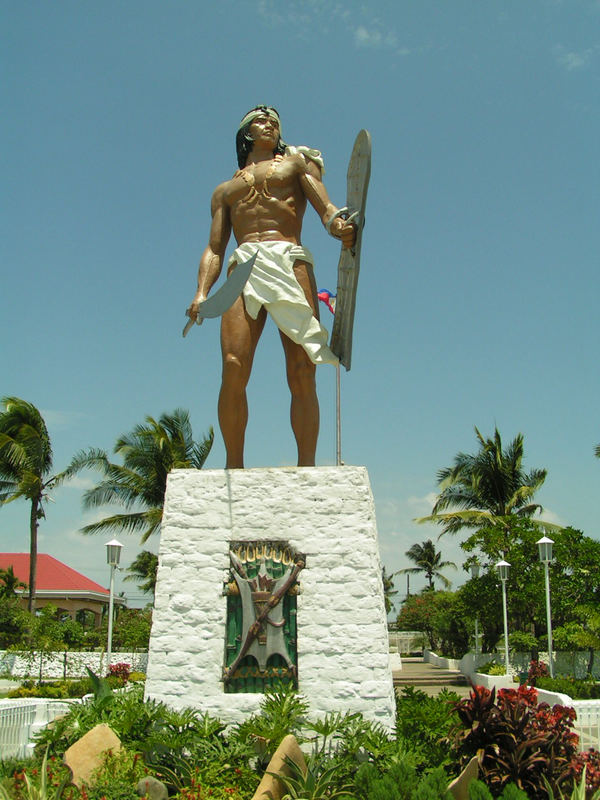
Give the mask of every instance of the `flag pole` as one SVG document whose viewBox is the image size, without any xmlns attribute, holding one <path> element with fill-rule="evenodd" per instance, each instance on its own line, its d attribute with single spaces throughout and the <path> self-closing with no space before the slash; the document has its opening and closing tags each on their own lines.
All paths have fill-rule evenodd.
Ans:
<svg viewBox="0 0 600 800">
<path fill-rule="evenodd" d="M 336 466 L 342 466 L 341 451 L 341 390 L 340 367 L 339 360 L 336 366 Z"/>
</svg>

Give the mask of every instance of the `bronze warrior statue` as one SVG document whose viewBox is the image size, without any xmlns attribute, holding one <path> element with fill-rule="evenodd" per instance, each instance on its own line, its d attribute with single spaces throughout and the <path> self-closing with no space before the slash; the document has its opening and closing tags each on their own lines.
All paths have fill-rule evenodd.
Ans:
<svg viewBox="0 0 600 800">
<path fill-rule="evenodd" d="M 316 393 L 315 364 L 338 362 L 327 345 L 327 332 L 320 323 L 312 254 L 301 243 L 302 222 L 308 199 L 330 234 L 341 240 L 344 247 L 352 247 L 356 234 L 355 226 L 341 217 L 329 198 L 322 180 L 323 162 L 320 153 L 307 147 L 289 147 L 282 141 L 279 115 L 273 107 L 258 106 L 245 115 L 240 124 L 236 139 L 239 168 L 231 179 L 219 185 L 213 193 L 211 205 L 212 220 L 209 243 L 200 260 L 197 292 L 186 313 L 191 320 L 196 320 L 198 308 L 221 273 L 225 252 L 232 230 L 238 245 L 228 262 L 228 273 L 257 252 L 256 261 L 242 294 L 222 316 L 221 337 L 223 368 L 218 407 L 220 425 L 227 453 L 226 468 L 243 468 L 244 439 L 248 416 L 246 391 L 256 347 L 269 312 L 279 328 L 286 361 L 287 379 L 291 394 L 291 422 L 297 445 L 299 466 L 314 466 L 319 423 L 319 407 Z"/>
</svg>

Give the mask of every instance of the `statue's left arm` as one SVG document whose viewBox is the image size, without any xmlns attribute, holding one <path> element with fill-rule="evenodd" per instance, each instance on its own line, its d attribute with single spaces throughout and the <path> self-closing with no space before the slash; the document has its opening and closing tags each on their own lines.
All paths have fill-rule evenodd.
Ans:
<svg viewBox="0 0 600 800">
<path fill-rule="evenodd" d="M 336 214 L 339 210 L 330 200 L 325 186 L 322 181 L 320 167 L 314 162 L 299 155 L 299 176 L 300 184 L 305 195 L 319 216 L 323 224 L 335 238 L 340 239 L 345 248 L 352 247 L 356 237 L 356 227 Z"/>
</svg>

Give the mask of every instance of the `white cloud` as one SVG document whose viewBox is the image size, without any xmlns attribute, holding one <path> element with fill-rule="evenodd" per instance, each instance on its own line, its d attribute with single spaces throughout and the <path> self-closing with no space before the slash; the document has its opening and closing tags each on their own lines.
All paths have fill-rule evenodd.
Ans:
<svg viewBox="0 0 600 800">
<path fill-rule="evenodd" d="M 61 411 L 49 409 L 40 409 L 41 414 L 48 427 L 65 428 L 77 423 L 86 418 L 87 414 L 77 411 Z"/>
<path fill-rule="evenodd" d="M 562 45 L 557 45 L 554 49 L 554 54 L 558 64 L 569 72 L 586 68 L 600 49 L 600 46 L 598 45 L 578 51 L 570 51 Z"/>
<path fill-rule="evenodd" d="M 410 509 L 413 511 L 415 516 L 426 516 L 430 514 L 438 496 L 435 492 L 431 492 L 422 497 L 410 496 L 407 499 L 407 503 Z"/>
<path fill-rule="evenodd" d="M 372 16 L 366 6 L 353 6 L 352 2 L 331 4 L 322 0 L 287 0 L 286 4 L 272 0 L 257 0 L 256 7 L 259 15 L 269 27 L 286 26 L 296 31 L 298 38 L 305 38 L 309 35 L 314 36 L 317 30 L 323 35 L 328 34 L 333 29 L 341 28 L 350 35 L 355 46 L 360 49 L 386 50 L 402 56 L 408 56 L 412 51 L 398 44 L 398 38 L 395 31 L 388 22 Z"/>
<path fill-rule="evenodd" d="M 397 36 L 393 30 L 384 33 L 377 26 L 369 29 L 361 24 L 354 32 L 354 41 L 357 47 L 362 48 L 385 49 L 393 49 L 401 55 L 407 55 L 411 52 L 406 48 L 398 48 Z"/>
<path fill-rule="evenodd" d="M 93 488 L 97 483 L 97 481 L 93 481 L 91 478 L 87 478 L 75 475 L 65 481 L 62 487 L 67 488 L 79 490 L 87 490 Z"/>
<path fill-rule="evenodd" d="M 364 26 L 359 26 L 355 32 L 355 42 L 358 47 L 377 47 L 381 45 L 382 36 L 379 31 L 368 31 Z"/>
</svg>

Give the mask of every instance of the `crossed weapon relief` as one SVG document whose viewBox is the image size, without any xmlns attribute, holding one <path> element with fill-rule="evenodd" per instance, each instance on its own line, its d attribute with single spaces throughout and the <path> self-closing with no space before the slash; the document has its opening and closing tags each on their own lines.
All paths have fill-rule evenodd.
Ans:
<svg viewBox="0 0 600 800">
<path fill-rule="evenodd" d="M 259 571 L 255 578 L 249 578 L 239 558 L 232 551 L 230 554 L 233 576 L 238 588 L 242 603 L 242 646 L 235 660 L 230 666 L 223 669 L 223 679 L 226 684 L 231 680 L 241 661 L 247 655 L 254 656 L 262 673 L 266 670 L 268 660 L 273 654 L 281 655 L 293 677 L 297 677 L 297 668 L 290 656 L 285 642 L 283 630 L 285 622 L 281 600 L 293 585 L 299 573 L 305 566 L 305 556 L 298 554 L 294 564 L 289 566 L 285 573 L 278 579 L 271 578 L 267 573 L 264 555 L 261 559 Z"/>
</svg>

